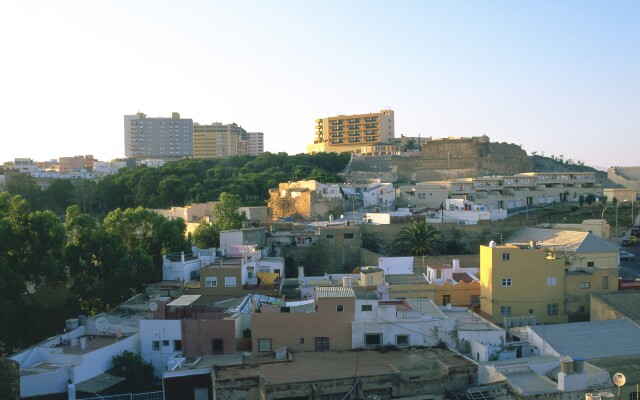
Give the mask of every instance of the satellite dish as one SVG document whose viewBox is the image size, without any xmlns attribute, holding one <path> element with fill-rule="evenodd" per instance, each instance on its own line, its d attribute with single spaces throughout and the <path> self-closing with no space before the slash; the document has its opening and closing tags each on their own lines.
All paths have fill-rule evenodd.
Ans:
<svg viewBox="0 0 640 400">
<path fill-rule="evenodd" d="M 100 317 L 95 320 L 95 325 L 96 329 L 100 332 L 104 332 L 108 329 L 109 325 L 109 321 L 104 317 Z"/>
<path fill-rule="evenodd" d="M 150 302 L 148 305 L 148 309 L 153 312 L 157 311 L 158 307 L 158 304 L 155 302 Z"/>
<path fill-rule="evenodd" d="M 619 387 L 623 386 L 626 382 L 626 377 L 621 373 L 615 373 L 613 376 L 613 381 L 615 385 Z"/>
</svg>

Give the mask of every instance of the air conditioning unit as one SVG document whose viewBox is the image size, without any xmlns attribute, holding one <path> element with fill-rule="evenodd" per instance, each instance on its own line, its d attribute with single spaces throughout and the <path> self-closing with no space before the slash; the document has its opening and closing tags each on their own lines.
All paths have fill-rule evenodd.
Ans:
<svg viewBox="0 0 640 400">
<path fill-rule="evenodd" d="M 529 318 L 529 325 L 531 326 L 535 326 L 536 324 L 536 316 L 534 315 L 530 315 Z"/>
<path fill-rule="evenodd" d="M 518 317 L 512 317 L 512 327 L 519 327 L 520 325 L 520 318 Z"/>
<path fill-rule="evenodd" d="M 529 320 L 528 316 L 524 316 L 520 317 L 520 325 L 523 326 L 528 326 L 529 324 Z"/>
<path fill-rule="evenodd" d="M 504 317 L 504 328 L 507 329 L 511 328 L 512 326 L 512 318 L 510 317 Z"/>
</svg>

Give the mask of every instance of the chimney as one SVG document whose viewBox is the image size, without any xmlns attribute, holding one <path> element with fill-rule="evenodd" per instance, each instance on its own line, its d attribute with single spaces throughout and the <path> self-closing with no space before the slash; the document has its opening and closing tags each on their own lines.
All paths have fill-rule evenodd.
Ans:
<svg viewBox="0 0 640 400">
<path fill-rule="evenodd" d="M 342 282 L 344 287 L 351 287 L 351 277 L 350 275 L 346 275 L 342 277 Z"/>
<path fill-rule="evenodd" d="M 304 266 L 299 266 L 298 269 L 298 281 L 302 281 L 305 276 L 304 275 Z"/>
<path fill-rule="evenodd" d="M 460 260 L 458 259 L 453 259 L 453 273 L 459 273 L 460 271 Z"/>
<path fill-rule="evenodd" d="M 181 252 L 181 261 L 184 265 L 185 260 L 185 256 L 184 252 Z"/>
</svg>

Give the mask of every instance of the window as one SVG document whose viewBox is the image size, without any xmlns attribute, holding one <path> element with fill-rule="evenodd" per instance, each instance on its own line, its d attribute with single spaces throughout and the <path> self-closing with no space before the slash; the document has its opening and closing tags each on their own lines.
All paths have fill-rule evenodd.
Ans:
<svg viewBox="0 0 640 400">
<path fill-rule="evenodd" d="M 442 279 L 442 271 L 438 269 L 437 271 L 436 269 L 436 279 Z"/>
<path fill-rule="evenodd" d="M 225 287 L 236 287 L 236 277 L 225 277 Z"/>
<path fill-rule="evenodd" d="M 361 311 L 365 312 L 368 311 L 372 311 L 372 306 L 371 304 L 367 304 L 365 305 L 361 305 Z"/>
<path fill-rule="evenodd" d="M 156 340 L 152 341 L 152 349 L 155 350 L 160 350 L 160 341 L 154 341 Z"/>
<path fill-rule="evenodd" d="M 205 287 L 217 287 L 217 277 L 206 277 L 205 280 Z"/>
<path fill-rule="evenodd" d="M 182 341 L 180 340 L 174 340 L 174 351 L 182 351 Z"/>
<path fill-rule="evenodd" d="M 258 339 L 258 351 L 261 352 L 271 352 L 272 346 L 272 344 L 271 339 Z"/>
<path fill-rule="evenodd" d="M 512 285 L 512 279 L 510 278 L 503 278 L 501 281 L 501 285 L 504 287 L 511 287 Z"/>
<path fill-rule="evenodd" d="M 343 305 L 337 305 L 336 307 L 336 311 L 339 312 L 343 312 L 344 310 L 344 309 Z"/>
<path fill-rule="evenodd" d="M 548 315 L 558 315 L 558 304 L 556 303 L 552 304 L 548 304 Z"/>
<path fill-rule="evenodd" d="M 479 307 L 480 305 L 480 296 L 478 295 L 471 295 L 471 306 L 474 307 Z"/>
<path fill-rule="evenodd" d="M 252 267 L 248 267 L 247 270 L 247 278 L 249 279 L 253 279 L 254 277 L 254 268 Z"/>
<path fill-rule="evenodd" d="M 190 281 L 195 281 L 199 279 L 199 276 L 198 272 L 200 271 L 191 271 L 190 274 Z"/>
<path fill-rule="evenodd" d="M 501 306 L 501 315 L 506 316 L 511 315 L 511 306 Z"/>
<path fill-rule="evenodd" d="M 169 340 L 162 340 L 162 346 L 164 347 L 168 347 L 169 345 Z"/>
<path fill-rule="evenodd" d="M 509 261 L 510 259 L 510 253 L 503 253 L 502 255 L 503 261 Z"/>
<path fill-rule="evenodd" d="M 608 276 L 603 276 L 602 279 L 602 288 L 604 289 L 608 289 L 609 285 L 608 278 Z"/>
<path fill-rule="evenodd" d="M 329 349 L 329 337 L 315 337 L 315 351 L 328 351 Z"/>
<path fill-rule="evenodd" d="M 409 344 L 409 335 L 396 335 L 396 345 L 399 346 L 408 346 Z"/>
<path fill-rule="evenodd" d="M 588 263 L 587 261 L 587 266 L 589 267 L 593 267 L 595 266 L 595 262 L 591 261 L 589 261 Z"/>
<path fill-rule="evenodd" d="M 352 239 L 354 238 L 354 234 L 352 233 L 345 233 L 344 235 L 344 239 Z"/>
<path fill-rule="evenodd" d="M 365 347 L 374 347 L 381 346 L 382 344 L 382 334 L 378 333 L 374 334 L 365 334 L 364 337 L 364 343 Z"/>
<path fill-rule="evenodd" d="M 304 338 L 300 338 L 299 340 L 299 344 L 304 344 Z"/>
<path fill-rule="evenodd" d="M 324 237 L 327 239 L 333 239 L 334 237 L 334 235 L 332 234 L 328 234 Z"/>
<path fill-rule="evenodd" d="M 581 283 L 580 284 L 580 288 L 583 289 L 589 289 L 590 287 L 590 282 L 583 282 Z"/>
<path fill-rule="evenodd" d="M 547 277 L 547 286 L 556 286 L 556 277 Z"/>
<path fill-rule="evenodd" d="M 212 338 L 212 354 L 222 354 L 224 351 L 223 343 L 223 339 L 221 338 Z"/>
<path fill-rule="evenodd" d="M 443 306 L 445 306 L 451 303 L 451 300 L 450 295 L 443 295 Z"/>
</svg>

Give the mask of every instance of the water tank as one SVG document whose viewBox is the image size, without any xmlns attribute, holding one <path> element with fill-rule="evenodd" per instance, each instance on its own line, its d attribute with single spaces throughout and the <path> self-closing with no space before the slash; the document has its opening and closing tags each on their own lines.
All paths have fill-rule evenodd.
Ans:
<svg viewBox="0 0 640 400">
<path fill-rule="evenodd" d="M 575 372 L 575 373 L 579 374 L 584 372 L 584 358 L 582 357 L 574 357 L 573 360 L 573 368 Z"/>
<path fill-rule="evenodd" d="M 497 246 L 495 241 L 491 241 L 489 244 L 489 247 L 494 248 L 498 247 Z"/>
<path fill-rule="evenodd" d="M 560 359 L 560 372 L 564 373 L 568 375 L 573 373 L 573 361 L 570 357 L 565 357 Z"/>
<path fill-rule="evenodd" d="M 81 350 L 86 350 L 87 348 L 87 337 L 85 336 L 83 336 L 79 338 L 79 346 Z"/>
<path fill-rule="evenodd" d="M 77 318 L 71 318 L 66 320 L 66 328 L 69 332 L 70 331 L 77 329 L 79 325 L 79 319 Z"/>
<path fill-rule="evenodd" d="M 86 316 L 82 315 L 80 316 L 78 316 L 79 326 L 86 326 Z"/>
<path fill-rule="evenodd" d="M 512 318 L 510 317 L 504 317 L 504 328 L 507 329 L 512 327 Z"/>
<path fill-rule="evenodd" d="M 527 316 L 524 316 L 520 317 L 520 326 L 529 326 L 529 318 Z"/>
<path fill-rule="evenodd" d="M 348 275 L 342 277 L 342 282 L 344 287 L 350 287 L 351 285 L 351 277 Z"/>
</svg>

